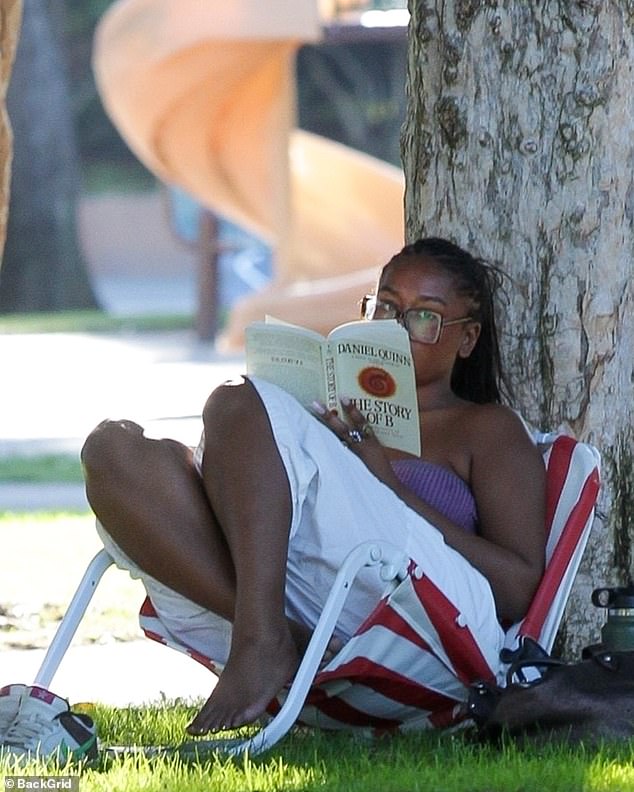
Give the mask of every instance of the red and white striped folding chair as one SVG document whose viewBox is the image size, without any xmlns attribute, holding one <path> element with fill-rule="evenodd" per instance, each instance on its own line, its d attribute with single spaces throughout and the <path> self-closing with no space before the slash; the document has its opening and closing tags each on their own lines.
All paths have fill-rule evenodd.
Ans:
<svg viewBox="0 0 634 792">
<path fill-rule="evenodd" d="M 269 705 L 272 720 L 251 739 L 226 741 L 196 741 L 197 747 L 220 747 L 229 754 L 258 753 L 271 747 L 296 723 L 331 729 L 356 729 L 374 733 L 457 726 L 465 717 L 468 686 L 478 681 L 496 682 L 496 672 L 481 654 L 468 628 L 462 624 L 455 608 L 403 552 L 384 543 L 366 543 L 351 552 L 341 568 L 292 685 Z M 539 435 L 536 442 L 549 444 L 544 456 L 547 467 L 547 532 L 546 570 L 525 619 L 508 629 L 505 646 L 513 650 L 525 636 L 536 640 L 547 652 L 551 649 L 590 532 L 599 488 L 599 455 L 593 447 L 566 436 Z M 349 590 L 361 567 L 378 565 L 389 590 L 354 636 L 324 669 L 318 669 Z M 48 687 L 101 576 L 112 560 L 105 550 L 98 553 L 85 574 L 36 677 L 35 684 Z M 141 609 L 140 624 L 147 636 L 188 654 L 218 674 L 222 667 L 172 639 L 147 598 Z"/>
<path fill-rule="evenodd" d="M 546 517 L 547 540 L 545 572 L 525 617 L 506 631 L 506 648 L 516 649 L 522 637 L 532 638 L 547 652 L 551 651 L 578 568 L 589 537 L 600 485 L 600 455 L 594 447 L 564 435 L 545 434 L 537 437 L 537 442 L 546 446 L 544 457 L 547 468 Z"/>
</svg>

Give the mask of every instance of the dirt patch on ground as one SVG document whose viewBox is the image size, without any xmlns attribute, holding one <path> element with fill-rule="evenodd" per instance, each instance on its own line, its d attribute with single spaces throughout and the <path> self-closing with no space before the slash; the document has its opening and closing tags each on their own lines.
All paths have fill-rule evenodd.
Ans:
<svg viewBox="0 0 634 792">
<path fill-rule="evenodd" d="M 0 590 L 0 652 L 4 649 L 46 648 L 62 618 L 89 561 L 101 547 L 94 528 L 94 517 L 89 514 L 59 515 L 52 519 L 43 519 L 40 514 L 5 516 L 0 522 L 0 544 L 2 548 L 3 568 Z M 137 620 L 138 609 L 144 597 L 144 590 L 139 582 L 113 567 L 105 573 L 74 639 L 75 644 L 106 643 L 135 639 L 141 636 Z"/>
</svg>

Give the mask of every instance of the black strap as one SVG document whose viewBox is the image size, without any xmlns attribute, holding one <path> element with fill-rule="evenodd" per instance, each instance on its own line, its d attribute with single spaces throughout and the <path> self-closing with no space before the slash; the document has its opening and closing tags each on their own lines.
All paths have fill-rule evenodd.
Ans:
<svg viewBox="0 0 634 792">
<path fill-rule="evenodd" d="M 507 686 L 514 683 L 526 686 L 538 683 L 546 670 L 551 667 L 566 665 L 563 661 L 551 657 L 534 639 L 525 636 L 520 639 L 519 645 L 515 650 L 503 649 L 499 655 L 502 662 L 509 665 L 506 675 L 506 682 Z M 528 668 L 534 668 L 540 676 L 536 679 L 529 680 L 523 671 Z"/>
</svg>

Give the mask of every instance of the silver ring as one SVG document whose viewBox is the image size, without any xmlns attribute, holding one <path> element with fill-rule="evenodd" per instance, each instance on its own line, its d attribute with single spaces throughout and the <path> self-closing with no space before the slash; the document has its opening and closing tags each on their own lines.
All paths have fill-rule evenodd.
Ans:
<svg viewBox="0 0 634 792">
<path fill-rule="evenodd" d="M 361 432 L 357 429 L 352 429 L 348 431 L 348 437 L 351 442 L 356 443 L 360 443 L 363 441 L 364 437 Z"/>
</svg>

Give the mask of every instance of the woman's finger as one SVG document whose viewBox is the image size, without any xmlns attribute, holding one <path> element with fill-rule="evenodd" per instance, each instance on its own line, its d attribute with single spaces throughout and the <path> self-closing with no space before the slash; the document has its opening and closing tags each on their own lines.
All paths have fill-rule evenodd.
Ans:
<svg viewBox="0 0 634 792">
<path fill-rule="evenodd" d="M 366 418 L 356 406 L 352 400 L 346 397 L 342 397 L 341 400 L 342 406 L 353 427 L 359 431 L 363 439 L 367 439 L 374 438 L 375 436 L 371 426 L 368 422 Z"/>
<path fill-rule="evenodd" d="M 318 418 L 334 432 L 342 441 L 346 441 L 349 429 L 348 425 L 337 415 L 336 411 L 327 409 L 321 402 L 316 401 L 312 403 L 312 407 Z"/>
<path fill-rule="evenodd" d="M 344 411 L 354 426 L 360 427 L 366 424 L 366 420 L 364 416 L 356 406 L 354 402 L 349 397 L 341 397 L 341 404 Z"/>
<path fill-rule="evenodd" d="M 329 410 L 320 402 L 313 402 L 312 407 L 318 416 L 339 438 L 343 442 L 351 447 L 355 446 L 369 439 L 374 439 L 374 433 L 363 415 L 350 400 L 344 397 L 341 401 L 346 415 L 347 421 L 342 420 L 334 410 Z"/>
</svg>

